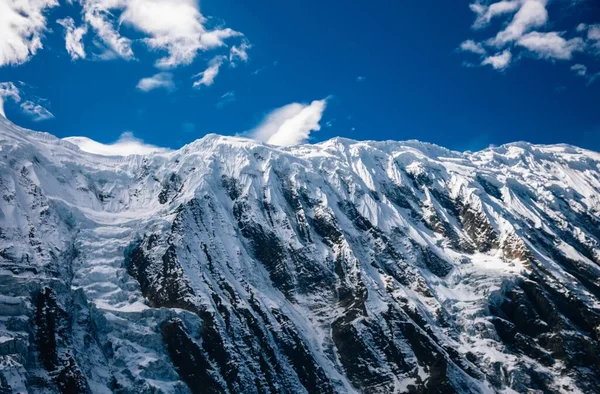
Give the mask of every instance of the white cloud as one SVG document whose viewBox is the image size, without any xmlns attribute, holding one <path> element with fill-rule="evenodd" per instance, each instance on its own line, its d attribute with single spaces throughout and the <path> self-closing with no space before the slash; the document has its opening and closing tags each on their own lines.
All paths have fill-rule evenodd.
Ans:
<svg viewBox="0 0 600 394">
<path fill-rule="evenodd" d="M 571 70 L 577 74 L 577 75 L 582 77 L 586 76 L 587 72 L 587 67 L 584 65 L 580 64 L 576 64 L 571 67 Z"/>
<path fill-rule="evenodd" d="M 595 81 L 600 80 L 600 72 L 596 72 L 598 73 L 593 74 L 588 77 L 588 82 L 587 84 L 588 86 L 594 83 Z"/>
<path fill-rule="evenodd" d="M 366 77 L 362 76 L 358 76 L 356 79 L 357 82 L 362 82 L 366 81 Z"/>
<path fill-rule="evenodd" d="M 168 72 L 161 72 L 149 77 L 143 78 L 139 81 L 137 85 L 137 89 L 146 92 L 156 89 L 161 88 L 168 90 L 173 90 L 175 87 L 172 74 Z"/>
<path fill-rule="evenodd" d="M 51 112 L 41 105 L 36 102 L 44 101 L 36 97 L 32 98 L 36 101 L 28 100 L 22 101 L 24 95 L 22 90 L 17 87 L 13 82 L 2 82 L 0 85 L 0 115 L 6 118 L 4 104 L 7 98 L 16 103 L 20 103 L 19 107 L 23 113 L 35 121 L 41 121 L 53 118 L 55 117 Z"/>
<path fill-rule="evenodd" d="M 470 52 L 481 55 L 485 55 L 486 51 L 482 44 L 478 43 L 473 40 L 467 40 L 463 42 L 462 42 L 459 48 L 460 48 L 461 51 Z"/>
<path fill-rule="evenodd" d="M 233 37 L 237 37 L 242 36 L 242 33 L 236 31 L 229 28 L 223 29 L 218 29 L 206 32 L 207 33 L 202 34 L 201 39 L 202 49 L 211 49 L 223 46 L 225 45 L 224 40 Z"/>
<path fill-rule="evenodd" d="M 477 14 L 477 18 L 473 25 L 474 28 L 481 28 L 488 25 L 493 18 L 506 14 L 512 13 L 517 11 L 521 5 L 523 1 L 499 1 L 488 6 L 480 3 L 475 3 L 470 5 L 471 10 Z"/>
<path fill-rule="evenodd" d="M 21 102 L 20 91 L 12 82 L 2 82 L 0 85 L 0 116 L 6 117 L 4 108 L 4 104 L 6 99 L 10 99 L 15 102 Z"/>
<path fill-rule="evenodd" d="M 191 63 L 199 50 L 206 50 L 216 48 L 224 45 L 224 40 L 242 34 L 231 29 L 218 29 L 208 32 L 203 25 L 206 20 L 201 14 L 196 0 L 130 0 L 120 19 L 124 23 L 131 25 L 149 36 L 144 40 L 150 48 L 167 52 L 167 56 L 158 60 L 157 66 L 167 68 Z"/>
<path fill-rule="evenodd" d="M 236 95 L 234 91 L 229 91 L 222 95 L 216 105 L 217 109 L 221 109 L 230 104 L 234 103 L 236 100 Z"/>
<path fill-rule="evenodd" d="M 41 121 L 51 119 L 55 116 L 48 110 L 42 106 L 31 101 L 28 100 L 21 103 L 20 107 L 23 112 L 27 115 L 34 121 Z"/>
<path fill-rule="evenodd" d="M 596 25 L 587 26 L 587 39 L 589 40 L 589 44 L 592 49 L 593 53 L 596 55 L 600 55 L 600 24 L 594 24 Z"/>
<path fill-rule="evenodd" d="M 571 69 L 577 76 L 582 77 L 587 81 L 588 86 L 592 84 L 596 81 L 600 79 L 600 72 L 592 73 L 588 72 L 588 68 L 584 65 L 580 64 L 576 64 L 571 67 Z"/>
<path fill-rule="evenodd" d="M 156 61 L 156 66 L 164 69 L 192 63 L 199 51 L 204 51 L 224 46 L 227 38 L 244 36 L 239 32 L 229 28 L 209 30 L 204 26 L 207 20 L 200 12 L 197 0 L 82 0 L 84 11 L 84 19 L 94 30 L 108 51 L 124 59 L 132 59 L 134 55 L 131 45 L 133 40 L 122 35 L 120 31 L 121 24 L 140 32 L 145 36 L 140 40 L 145 43 L 149 49 L 167 53 Z M 110 57 L 109 53 L 101 56 Z"/>
<path fill-rule="evenodd" d="M 487 57 L 482 61 L 481 65 L 491 65 L 494 69 L 499 70 L 503 70 L 507 68 L 511 61 L 512 57 L 510 50 L 504 50 L 503 52 Z"/>
<path fill-rule="evenodd" d="M 319 123 L 326 106 L 327 99 L 313 101 L 311 104 L 292 103 L 274 110 L 268 114 L 261 124 L 253 130 L 247 133 L 250 137 L 269 144 L 283 146 L 296 145 L 307 141 L 311 132 L 320 130 L 321 127 Z"/>
<path fill-rule="evenodd" d="M 251 48 L 251 44 L 250 46 L 246 41 L 243 41 L 239 47 L 235 45 L 231 47 L 230 52 L 229 58 L 230 62 L 232 62 L 236 60 L 234 59 L 239 59 L 243 62 L 247 62 L 249 58 L 247 51 L 247 50 Z"/>
<path fill-rule="evenodd" d="M 510 42 L 518 40 L 524 34 L 534 28 L 544 26 L 548 20 L 548 13 L 546 9 L 547 0 L 525 0 L 517 12 L 508 26 L 497 34 L 495 38 L 490 41 L 493 45 L 502 46 Z"/>
<path fill-rule="evenodd" d="M 579 37 L 568 40 L 565 39 L 556 32 L 541 33 L 539 32 L 532 32 L 521 37 L 517 42 L 518 45 L 524 47 L 541 58 L 547 59 L 570 60 L 574 52 L 581 51 L 584 49 L 584 41 Z"/>
<path fill-rule="evenodd" d="M 600 24 L 596 24 L 588 25 L 584 23 L 580 23 L 576 28 L 576 31 L 584 34 L 584 36 L 587 40 L 585 43 L 590 52 L 594 55 L 599 56 L 600 54 Z"/>
<path fill-rule="evenodd" d="M 134 56 L 131 46 L 131 40 L 125 37 L 122 37 L 115 27 L 115 23 L 112 19 L 114 14 L 110 10 L 121 9 L 125 6 L 122 0 L 80 0 L 83 7 L 83 16 L 84 20 L 95 32 L 104 45 L 108 53 L 104 53 L 100 58 L 108 58 L 116 56 L 126 59 L 132 59 Z"/>
<path fill-rule="evenodd" d="M 99 155 L 110 156 L 125 156 L 137 154 L 142 155 L 158 152 L 165 152 L 170 151 L 167 149 L 144 143 L 143 140 L 137 138 L 130 132 L 124 132 L 116 142 L 108 144 L 105 144 L 94 141 L 86 137 L 69 137 L 62 139 L 77 145 L 83 151 Z"/>
<path fill-rule="evenodd" d="M 240 44 L 232 47 L 230 53 L 231 58 L 247 62 L 250 45 L 241 33 L 230 28 L 216 28 L 211 30 L 206 27 L 208 20 L 200 12 L 197 0 L 66 0 L 68 4 L 81 6 L 83 25 L 78 27 L 70 16 L 56 21 L 65 28 L 65 40 L 67 50 L 73 60 L 86 57 L 86 51 L 81 40 L 86 33 L 93 33 L 92 43 L 101 51 L 89 52 L 97 59 L 112 59 L 118 57 L 129 60 L 135 57 L 132 46 L 133 42 L 144 42 L 148 49 L 159 52 L 161 57 L 156 61 L 157 67 L 170 68 L 191 63 L 200 51 L 205 51 L 224 46 L 227 39 L 234 37 L 242 37 Z M 45 15 L 49 9 L 59 5 L 58 0 L 0 0 L 0 66 L 25 62 L 41 48 L 47 21 Z"/>
<path fill-rule="evenodd" d="M 223 56 L 217 56 L 212 59 L 209 63 L 209 65 L 207 69 L 193 76 L 196 77 L 202 77 L 193 83 L 193 88 L 199 88 L 203 85 L 205 86 L 209 86 L 213 84 L 215 79 L 219 72 L 221 66 L 226 57 Z"/>
<path fill-rule="evenodd" d="M 44 14 L 51 8 L 58 5 L 57 0 L 0 0 L 0 67 L 6 65 L 17 65 L 28 61 L 37 51 L 43 47 L 42 42 L 42 36 L 46 28 L 46 19 Z"/>
<path fill-rule="evenodd" d="M 79 27 L 75 27 L 75 23 L 73 19 L 69 17 L 63 19 L 57 20 L 57 23 L 65 28 L 65 41 L 66 49 L 69 54 L 73 60 L 82 59 L 86 57 L 84 46 L 82 41 L 83 37 L 87 32 L 87 26 L 85 25 Z"/>
<path fill-rule="evenodd" d="M 509 66 L 513 58 L 518 58 L 527 53 L 534 55 L 537 59 L 556 60 L 571 60 L 577 52 L 600 56 L 600 24 L 573 23 L 572 28 L 566 28 L 564 32 L 552 31 L 545 31 L 547 27 L 552 25 L 547 7 L 549 0 L 475 0 L 469 7 L 477 16 L 472 28 L 477 30 L 492 26 L 503 26 L 491 34 L 491 38 L 463 41 L 460 45 L 459 50 L 465 52 L 471 52 L 481 56 L 481 64 L 490 65 L 497 70 L 504 70 Z M 568 2 L 552 2 L 552 10 L 561 11 L 561 7 L 567 10 L 573 5 Z M 500 19 L 499 23 L 493 25 L 489 22 L 495 19 Z M 488 53 L 501 52 L 488 56 Z M 470 62 L 467 66 L 474 66 Z"/>
<path fill-rule="evenodd" d="M 588 26 L 587 27 L 588 34 L 587 35 L 588 39 L 598 41 L 596 40 L 600 40 L 600 24 L 597 24 Z"/>
</svg>

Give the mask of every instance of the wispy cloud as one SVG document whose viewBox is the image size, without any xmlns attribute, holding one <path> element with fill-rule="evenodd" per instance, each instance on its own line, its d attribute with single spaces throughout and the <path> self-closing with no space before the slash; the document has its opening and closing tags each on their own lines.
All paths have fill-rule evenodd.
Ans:
<svg viewBox="0 0 600 394">
<path fill-rule="evenodd" d="M 159 147 L 144 143 L 144 141 L 136 137 L 130 132 L 124 132 L 117 141 L 108 144 L 104 144 L 90 139 L 86 137 L 69 137 L 62 139 L 78 146 L 82 151 L 94 154 L 106 156 L 125 156 L 137 154 L 142 155 L 157 152 L 167 152 L 169 149 Z"/>
<path fill-rule="evenodd" d="M 120 58 L 130 60 L 136 57 L 134 52 L 139 46 L 133 46 L 133 42 L 145 44 L 147 49 L 158 54 L 155 66 L 166 69 L 192 63 L 200 51 L 207 51 L 226 46 L 226 41 L 237 38 L 239 43 L 231 48 L 230 57 L 247 62 L 250 45 L 242 33 L 227 27 L 207 28 L 209 19 L 200 13 L 198 0 L 67 0 L 68 6 L 78 8 L 82 18 L 81 26 L 77 26 L 70 16 L 55 21 L 65 28 L 65 47 L 73 60 L 85 58 L 89 53 L 93 59 L 109 59 Z M 0 0 L 0 66 L 24 63 L 39 50 L 43 48 L 44 33 L 47 29 L 47 14 L 51 8 L 64 5 L 57 0 Z M 87 53 L 82 40 L 86 34 L 90 35 L 90 41 L 95 45 L 89 48 Z"/>
<path fill-rule="evenodd" d="M 21 101 L 20 90 L 16 87 L 14 83 L 10 82 L 2 82 L 0 85 L 0 115 L 6 118 L 4 106 L 6 100 L 8 99 L 18 103 Z"/>
<path fill-rule="evenodd" d="M 234 91 L 229 91 L 222 95 L 216 105 L 217 109 L 221 109 L 235 102 L 236 100 L 236 95 Z"/>
<path fill-rule="evenodd" d="M 41 121 L 54 118 L 54 115 L 50 111 L 40 104 L 40 102 L 46 101 L 34 96 L 30 96 L 30 99 L 23 99 L 27 98 L 23 91 L 12 82 L 2 82 L 0 85 L 0 115 L 6 117 L 4 105 L 7 99 L 15 103 L 20 104 L 19 107 L 22 112 L 34 121 Z"/>
<path fill-rule="evenodd" d="M 209 86 L 213 84 L 215 79 L 219 72 L 225 58 L 224 56 L 217 56 L 212 59 L 209 63 L 208 68 L 197 74 L 193 76 L 201 78 L 193 83 L 193 88 L 199 88 L 202 86 Z"/>
<path fill-rule="evenodd" d="M 357 82 L 362 82 L 366 81 L 366 77 L 362 76 L 358 76 L 356 79 Z"/>
<path fill-rule="evenodd" d="M 175 88 L 175 84 L 173 80 L 173 75 L 169 72 L 161 72 L 149 77 L 143 78 L 139 81 L 137 85 L 137 89 L 146 92 L 157 89 L 162 88 L 170 91 Z"/>
<path fill-rule="evenodd" d="M 17 65 L 28 61 L 37 51 L 43 47 L 42 42 L 43 33 L 46 31 L 47 27 L 46 13 L 49 9 L 58 5 L 57 0 L 13 1 L 8 1 L 4 0 L 0 2 L 0 67 L 6 65 Z"/>
<path fill-rule="evenodd" d="M 474 3 L 470 5 L 471 10 L 477 14 L 477 17 L 473 25 L 473 28 L 481 28 L 486 26 L 490 23 L 492 19 L 499 16 L 516 12 L 519 8 L 521 4 L 521 1 L 499 1 L 488 6 L 481 3 Z"/>
<path fill-rule="evenodd" d="M 486 50 L 481 43 L 478 43 L 473 40 L 467 40 L 463 42 L 462 42 L 459 48 L 461 51 L 470 52 L 481 55 L 485 55 L 487 51 Z"/>
<path fill-rule="evenodd" d="M 593 73 L 589 73 L 588 68 L 584 65 L 580 64 L 576 64 L 571 67 L 571 70 L 578 76 L 584 78 L 587 82 L 588 86 L 592 84 L 598 80 L 600 80 L 600 72 Z"/>
<path fill-rule="evenodd" d="M 230 50 L 229 59 L 229 61 L 233 64 L 238 59 L 243 62 L 247 62 L 249 60 L 249 56 L 247 52 L 251 47 L 251 46 L 247 41 L 243 41 L 240 46 L 233 45 Z"/>
<path fill-rule="evenodd" d="M 590 51 L 593 55 L 600 56 L 600 24 L 588 25 L 584 24 L 580 24 L 577 28 L 578 32 L 585 33 L 587 40 L 587 45 Z"/>
<path fill-rule="evenodd" d="M 149 49 L 163 54 L 156 62 L 156 66 L 162 68 L 170 68 L 191 63 L 199 52 L 224 46 L 227 39 L 234 37 L 242 37 L 243 34 L 230 28 L 218 28 L 210 30 L 206 28 L 206 19 L 200 12 L 197 0 L 133 0 L 125 1 L 103 0 L 81 0 L 85 22 L 93 29 L 97 36 L 107 48 L 121 58 L 130 59 L 134 57 L 131 39 L 122 35 L 119 26 L 124 25 L 144 35 L 141 40 Z"/>
<path fill-rule="evenodd" d="M 587 67 L 584 65 L 580 64 L 576 64 L 572 66 L 571 65 L 571 70 L 577 74 L 577 75 L 582 77 L 586 76 L 587 72 Z"/>
<path fill-rule="evenodd" d="M 28 100 L 21 103 L 20 106 L 21 110 L 27 115 L 34 121 L 39 122 L 37 121 L 42 121 L 54 118 L 54 115 L 48 110 L 42 106 L 31 101 Z"/>
<path fill-rule="evenodd" d="M 65 41 L 66 49 L 69 54 L 73 60 L 82 59 L 86 57 L 85 49 L 83 43 L 83 37 L 87 32 L 87 26 L 85 25 L 78 27 L 75 26 L 75 21 L 70 17 L 68 17 L 63 19 L 57 20 L 57 23 L 64 27 L 65 31 Z"/>
<path fill-rule="evenodd" d="M 316 100 L 309 104 L 294 103 L 281 107 L 270 112 L 260 124 L 254 129 L 245 134 L 252 138 L 273 145 L 286 146 L 295 145 L 306 142 L 313 131 L 317 131 L 321 129 L 320 122 L 327 103 L 327 99 Z"/>
</svg>

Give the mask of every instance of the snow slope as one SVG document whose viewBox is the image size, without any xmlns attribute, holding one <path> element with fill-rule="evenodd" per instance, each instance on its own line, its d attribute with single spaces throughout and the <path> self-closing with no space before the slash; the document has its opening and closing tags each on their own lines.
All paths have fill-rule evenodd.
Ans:
<svg viewBox="0 0 600 394">
<path fill-rule="evenodd" d="M 468 393 L 521 392 L 600 393 L 600 154 L 567 145 L 544 146 L 516 143 L 473 153 L 460 153 L 417 141 L 361 142 L 338 138 L 319 144 L 282 148 L 238 138 L 209 135 L 176 151 L 124 157 L 97 156 L 84 152 L 72 143 L 18 127 L 0 118 L 0 392 L 63 393 L 184 393 L 193 392 L 350 393 L 453 392 Z"/>
</svg>

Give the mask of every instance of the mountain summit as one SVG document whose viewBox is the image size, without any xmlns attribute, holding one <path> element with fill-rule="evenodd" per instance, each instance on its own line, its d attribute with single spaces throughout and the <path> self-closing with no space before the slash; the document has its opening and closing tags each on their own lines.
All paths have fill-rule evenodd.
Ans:
<svg viewBox="0 0 600 394">
<path fill-rule="evenodd" d="M 17 127 L 0 116 L 0 393 L 595 393 L 600 392 L 600 154 L 568 145 L 541 146 L 521 142 L 464 154 L 417 141 L 361 142 L 338 138 L 318 144 L 279 148 L 244 139 L 210 135 L 176 151 L 113 157 L 88 154 L 70 142 Z"/>
</svg>

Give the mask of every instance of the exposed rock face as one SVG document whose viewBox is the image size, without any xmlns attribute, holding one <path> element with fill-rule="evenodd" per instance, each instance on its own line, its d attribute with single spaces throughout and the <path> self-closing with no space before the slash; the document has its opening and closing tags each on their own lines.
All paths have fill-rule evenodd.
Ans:
<svg viewBox="0 0 600 394">
<path fill-rule="evenodd" d="M 175 152 L 122 158 L 95 157 L 51 136 L 21 129 L 0 119 L 0 393 L 492 393 L 497 392 L 600 393 L 600 154 L 572 147 L 513 144 L 476 153 L 459 153 L 419 142 L 355 142 L 338 138 L 318 145 L 280 149 L 237 138 L 208 136 Z"/>
</svg>

